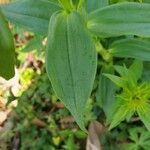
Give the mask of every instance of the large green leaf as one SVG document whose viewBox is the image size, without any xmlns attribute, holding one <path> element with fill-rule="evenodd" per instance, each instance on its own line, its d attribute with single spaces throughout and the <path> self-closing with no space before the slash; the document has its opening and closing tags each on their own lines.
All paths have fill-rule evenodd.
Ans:
<svg viewBox="0 0 150 150">
<path fill-rule="evenodd" d="M 8 27 L 8 25 L 0 9 L 0 76 L 4 77 L 5 79 L 9 79 L 13 77 L 14 75 L 14 60 L 15 50 L 13 40 L 13 38 L 10 31 Z"/>
<path fill-rule="evenodd" d="M 148 3 L 150 3 L 150 1 L 148 0 L 143 0 L 143 2 Z"/>
<path fill-rule="evenodd" d="M 150 42 L 144 40 L 136 39 L 122 39 L 124 40 L 120 40 L 113 43 L 110 47 L 110 52 L 113 56 L 117 57 L 134 58 L 146 61 L 150 61 Z"/>
<path fill-rule="evenodd" d="M 127 3 L 122 3 L 116 4 L 100 9 L 97 10 L 93 12 L 89 15 L 89 20 L 87 25 L 90 31 L 100 37 L 108 37 L 124 35 L 136 35 L 144 37 L 150 37 L 150 4 L 143 3 L 125 2 Z"/>
<path fill-rule="evenodd" d="M 24 0 L 20 1 L 20 0 L 18 1 L 4 5 L 1 5 L 1 9 L 2 8 L 4 13 L 8 19 L 9 20 L 14 23 L 22 26 L 28 28 L 28 29 L 41 34 L 47 34 L 48 30 L 49 19 L 54 12 L 60 9 L 60 7 L 55 3 L 50 1 L 42 0 L 36 0 L 38 1 L 32 0 Z"/>
<path fill-rule="evenodd" d="M 59 13 L 55 13 L 51 18 L 49 27 L 48 44 L 46 56 L 46 65 L 47 71 L 53 87 L 59 99 L 61 99 L 73 115 L 80 127 L 84 130 L 84 123 L 83 114 L 85 105 L 91 92 L 96 71 L 96 65 L 97 59 L 95 47 L 93 42 L 88 32 L 85 27 L 86 27 L 80 15 L 76 12 L 72 12 L 71 14 Z"/>
<path fill-rule="evenodd" d="M 88 13 L 89 12 L 96 10 L 96 9 L 104 7 L 108 5 L 109 1 L 110 0 L 86 0 L 86 5 Z"/>
</svg>

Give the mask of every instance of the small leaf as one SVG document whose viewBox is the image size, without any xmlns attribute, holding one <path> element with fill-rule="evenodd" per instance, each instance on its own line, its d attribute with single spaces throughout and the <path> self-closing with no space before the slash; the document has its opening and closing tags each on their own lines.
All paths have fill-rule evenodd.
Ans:
<svg viewBox="0 0 150 150">
<path fill-rule="evenodd" d="M 126 80 L 123 79 L 123 78 L 113 75 L 104 73 L 106 74 L 103 74 L 118 86 L 120 87 L 124 87 L 126 84 Z"/>
<path fill-rule="evenodd" d="M 74 140 L 74 135 L 71 133 L 68 138 L 67 142 L 66 143 L 66 148 L 69 150 L 76 150 L 77 148 L 77 147 Z"/>
<path fill-rule="evenodd" d="M 149 118 L 150 110 L 150 105 L 148 105 L 146 110 L 145 106 L 144 109 L 144 111 L 142 111 L 138 110 L 138 114 L 141 120 L 149 131 L 150 131 L 150 116 Z"/>
<path fill-rule="evenodd" d="M 51 18 L 49 28 L 48 45 L 46 55 L 46 66 L 48 75 L 51 81 L 53 87 L 58 97 L 63 101 L 66 106 L 70 111 L 81 128 L 81 129 L 85 131 L 83 115 L 85 106 L 88 99 L 92 90 L 94 80 L 96 72 L 97 61 L 97 57 L 94 43 L 90 35 L 86 29 L 82 17 L 75 11 L 69 14 L 56 12 Z"/>
<path fill-rule="evenodd" d="M 108 6 L 97 10 L 93 12 L 89 15 L 89 19 L 87 25 L 89 30 L 96 35 L 100 37 L 111 37 L 125 35 L 135 35 L 143 37 L 150 37 L 150 29 L 149 31 L 150 25 L 150 4 L 142 3 L 127 2 L 125 3 L 120 3 Z"/>
<path fill-rule="evenodd" d="M 143 65 L 142 61 L 135 60 L 133 64 L 131 65 L 129 69 L 130 73 L 130 77 L 131 76 L 133 81 L 136 83 L 137 83 L 137 81 L 141 78 L 143 70 Z"/>
<path fill-rule="evenodd" d="M 135 142 L 136 143 L 138 143 L 139 139 L 139 133 L 143 132 L 142 131 L 141 128 L 134 128 L 129 130 L 129 136 L 130 134 L 129 139 Z"/>
<path fill-rule="evenodd" d="M 116 103 L 114 108 L 115 108 L 113 112 L 112 120 L 110 126 L 109 125 L 109 130 L 110 130 L 115 127 L 122 121 L 126 118 L 129 113 L 130 115 L 130 111 L 126 106 L 126 104 L 125 106 L 121 99 L 117 98 L 119 99 L 116 99 L 117 102 Z"/>
<path fill-rule="evenodd" d="M 13 37 L 10 31 L 7 23 L 0 9 L 0 76 L 4 77 L 5 79 L 9 79 L 13 77 L 15 73 L 14 67 L 15 61 L 15 49 L 13 39 Z"/>
<path fill-rule="evenodd" d="M 150 83 L 150 62 L 144 62 L 143 65 L 143 69 L 142 80 L 145 81 L 149 81 Z"/>
<path fill-rule="evenodd" d="M 121 75 L 119 76 L 126 77 L 127 75 L 127 73 L 125 67 L 121 66 L 119 66 L 115 65 L 114 67 L 116 71 Z"/>
<path fill-rule="evenodd" d="M 122 39 L 124 40 L 119 40 L 115 42 L 110 45 L 110 53 L 115 57 L 132 58 L 134 58 L 145 61 L 150 61 L 150 42 L 146 41 L 147 40 L 133 39 Z"/>
<path fill-rule="evenodd" d="M 121 75 L 122 79 L 126 80 L 127 82 L 127 86 L 132 88 L 136 86 L 137 84 L 137 82 L 140 78 L 142 74 L 142 70 L 143 66 L 142 62 L 138 60 L 135 60 L 133 64 L 129 67 L 129 70 L 124 64 L 124 67 L 120 66 L 114 66 L 115 70 Z"/>
<path fill-rule="evenodd" d="M 12 22 L 18 25 L 25 27 L 30 30 L 34 32 L 35 32 L 46 35 L 48 31 L 48 27 L 49 21 L 50 18 L 53 13 L 60 9 L 59 5 L 58 4 L 51 1 L 39 0 L 37 0 L 35 3 L 35 0 L 21 0 L 23 1 L 18 0 L 17 2 L 9 3 L 10 4 L 1 5 L 1 7 L 6 17 Z"/>
<path fill-rule="evenodd" d="M 141 148 L 145 150 L 149 150 L 150 144 L 150 133 L 145 130 L 145 128 L 140 127 L 142 128 L 135 127 L 137 128 L 134 128 L 130 129 L 129 134 L 130 135 L 129 138 L 132 142 L 125 144 L 124 145 L 123 150 L 140 150 Z"/>
</svg>

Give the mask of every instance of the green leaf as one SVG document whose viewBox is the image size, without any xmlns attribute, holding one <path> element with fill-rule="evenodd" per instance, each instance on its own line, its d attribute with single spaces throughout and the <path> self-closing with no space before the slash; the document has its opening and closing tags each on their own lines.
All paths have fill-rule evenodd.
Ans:
<svg viewBox="0 0 150 150">
<path fill-rule="evenodd" d="M 148 150 L 149 150 L 150 144 L 150 132 L 147 132 L 147 129 L 144 133 L 144 130 L 141 134 L 140 139 L 140 143 L 142 143 L 142 147 Z"/>
<path fill-rule="evenodd" d="M 102 107 L 106 115 L 108 121 L 109 119 L 109 117 L 111 113 L 112 107 L 113 103 L 114 105 L 115 95 L 116 87 L 108 78 L 103 75 L 103 73 L 113 73 L 113 71 L 112 67 L 107 67 L 109 68 L 104 67 L 101 72 L 99 76 L 98 91 L 97 89 L 96 96 L 96 100 L 99 106 L 100 105 Z"/>
<path fill-rule="evenodd" d="M 133 128 L 129 130 L 129 138 L 132 142 L 125 144 L 124 145 L 123 150 L 141 150 L 141 149 L 145 150 L 149 150 L 150 144 L 150 133 L 145 130 L 145 128 L 140 127 L 142 128 L 135 127 L 137 128 Z"/>
<path fill-rule="evenodd" d="M 150 112 L 150 105 L 148 105 L 146 110 L 145 106 L 144 109 L 143 107 L 144 111 L 138 110 L 138 114 L 141 120 L 149 131 L 150 131 L 150 116 L 149 118 L 150 114 L 149 116 Z"/>
<path fill-rule="evenodd" d="M 139 150 L 139 148 L 137 144 L 135 143 L 128 143 L 130 144 L 125 144 L 123 148 L 123 150 Z"/>
<path fill-rule="evenodd" d="M 71 133 L 68 138 L 67 142 L 66 143 L 66 149 L 71 150 L 77 150 L 77 147 L 74 139 L 74 135 Z"/>
<path fill-rule="evenodd" d="M 130 77 L 131 76 L 133 81 L 136 83 L 137 83 L 137 81 L 141 78 L 143 71 L 143 65 L 142 61 L 135 60 L 133 64 L 131 65 L 129 69 L 130 73 Z"/>
<path fill-rule="evenodd" d="M 50 18 L 53 13 L 60 9 L 60 7 L 55 3 L 50 1 L 42 0 L 37 0 L 35 3 L 35 0 L 25 0 L 19 1 L 11 3 L 5 5 L 1 5 L 1 7 L 6 17 L 12 22 L 18 25 L 20 25 L 34 32 L 35 32 L 46 35 L 48 31 L 48 27 L 49 21 Z"/>
<path fill-rule="evenodd" d="M 150 42 L 144 40 L 136 39 L 122 39 L 124 40 L 119 40 L 111 44 L 110 48 L 110 52 L 114 57 L 118 57 L 133 58 L 139 59 L 145 61 L 150 61 Z"/>
<path fill-rule="evenodd" d="M 148 0 L 143 0 L 144 3 L 150 3 L 150 1 Z"/>
<path fill-rule="evenodd" d="M 123 99 L 117 98 L 114 106 L 114 110 L 112 112 L 112 119 L 111 123 L 109 127 L 109 131 L 110 130 L 115 127 L 122 121 L 127 117 L 127 115 L 131 113 L 130 111 L 126 106 L 122 100 Z"/>
<path fill-rule="evenodd" d="M 127 70 L 124 65 L 124 68 L 123 66 L 119 66 L 115 65 L 114 67 L 116 71 L 120 74 L 121 77 L 126 77 L 127 76 L 127 72 L 125 71 Z"/>
<path fill-rule="evenodd" d="M 59 0 L 60 3 L 65 10 L 69 12 L 72 10 L 71 0 Z"/>
<path fill-rule="evenodd" d="M 140 131 L 140 128 L 134 128 L 129 130 L 129 136 L 130 134 L 129 139 L 135 142 L 136 143 L 138 143 L 139 140 L 139 136 L 138 135 Z"/>
<path fill-rule="evenodd" d="M 114 75 L 108 74 L 105 73 L 104 75 L 117 85 L 117 86 L 122 87 L 126 86 L 126 80 L 125 80 L 122 78 Z"/>
<path fill-rule="evenodd" d="M 85 130 L 84 125 L 83 113 L 84 111 L 85 105 L 91 93 L 94 80 L 96 71 L 97 61 L 97 57 L 96 53 L 95 46 L 90 35 L 86 29 L 83 20 L 77 12 L 73 12 L 70 14 L 60 13 L 56 12 L 51 18 L 49 28 L 48 44 L 46 56 L 46 66 L 48 75 L 51 81 L 53 87 L 59 99 L 61 99 L 72 114 L 75 118 L 81 129 Z"/>
<path fill-rule="evenodd" d="M 150 25 L 150 4 L 142 3 L 127 2 L 125 3 L 120 3 L 112 5 L 109 6 L 101 9 L 99 9 L 91 13 L 89 16 L 88 24 L 87 25 L 90 31 L 94 33 L 96 35 L 100 37 L 109 37 L 125 35 L 135 35 L 145 37 L 150 37 L 150 29 L 149 31 Z"/>
<path fill-rule="evenodd" d="M 108 5 L 109 3 L 109 1 L 107 0 L 86 0 L 87 2 L 86 3 L 87 11 L 90 12 L 91 12 L 99 8 L 102 8 Z"/>
<path fill-rule="evenodd" d="M 136 60 L 135 60 L 131 66 L 130 66 L 128 70 L 124 64 L 124 67 L 120 66 L 114 66 L 115 70 L 120 74 L 122 78 L 128 82 L 128 84 L 127 82 L 128 87 L 132 87 L 132 88 L 136 86 L 137 85 L 137 81 L 139 80 L 142 75 L 143 68 L 143 64 L 142 61 Z"/>
<path fill-rule="evenodd" d="M 7 23 L 0 9 L 0 76 L 4 77 L 5 79 L 9 79 L 13 77 L 15 73 L 14 69 L 15 59 L 15 50 L 14 46 L 13 37 L 10 31 Z"/>
<path fill-rule="evenodd" d="M 133 88 L 136 84 L 134 77 L 135 76 L 133 72 L 132 74 L 132 71 L 128 70 L 130 69 L 127 69 L 125 65 L 123 66 L 114 66 L 115 70 L 121 75 L 122 80 L 127 81 L 124 83 L 124 87 L 122 88 L 126 88 L 129 87 L 127 88 L 132 87 Z"/>
<path fill-rule="evenodd" d="M 150 61 L 148 62 L 144 62 L 144 63 L 143 71 L 142 80 L 147 81 L 149 81 L 150 83 Z"/>
</svg>

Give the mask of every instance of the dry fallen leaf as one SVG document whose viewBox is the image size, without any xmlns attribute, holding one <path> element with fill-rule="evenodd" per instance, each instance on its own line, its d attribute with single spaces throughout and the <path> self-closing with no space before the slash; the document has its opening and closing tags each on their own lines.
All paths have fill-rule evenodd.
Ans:
<svg viewBox="0 0 150 150">
<path fill-rule="evenodd" d="M 89 132 L 87 140 L 86 150 L 102 150 L 102 148 L 99 137 L 103 132 L 104 134 L 105 129 L 103 125 L 100 123 L 96 121 L 92 122 L 89 126 L 88 132 Z"/>
</svg>

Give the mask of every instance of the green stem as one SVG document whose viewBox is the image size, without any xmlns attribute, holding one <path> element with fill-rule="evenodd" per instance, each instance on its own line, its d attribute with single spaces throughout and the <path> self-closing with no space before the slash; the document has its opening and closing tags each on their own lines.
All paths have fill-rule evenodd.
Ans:
<svg viewBox="0 0 150 150">
<path fill-rule="evenodd" d="M 70 13 L 73 8 L 71 4 L 70 0 L 59 0 L 60 3 L 67 12 Z"/>
<path fill-rule="evenodd" d="M 98 40 L 96 43 L 96 49 L 97 51 L 102 57 L 106 62 L 111 62 L 112 60 L 112 56 L 102 45 Z"/>
</svg>

